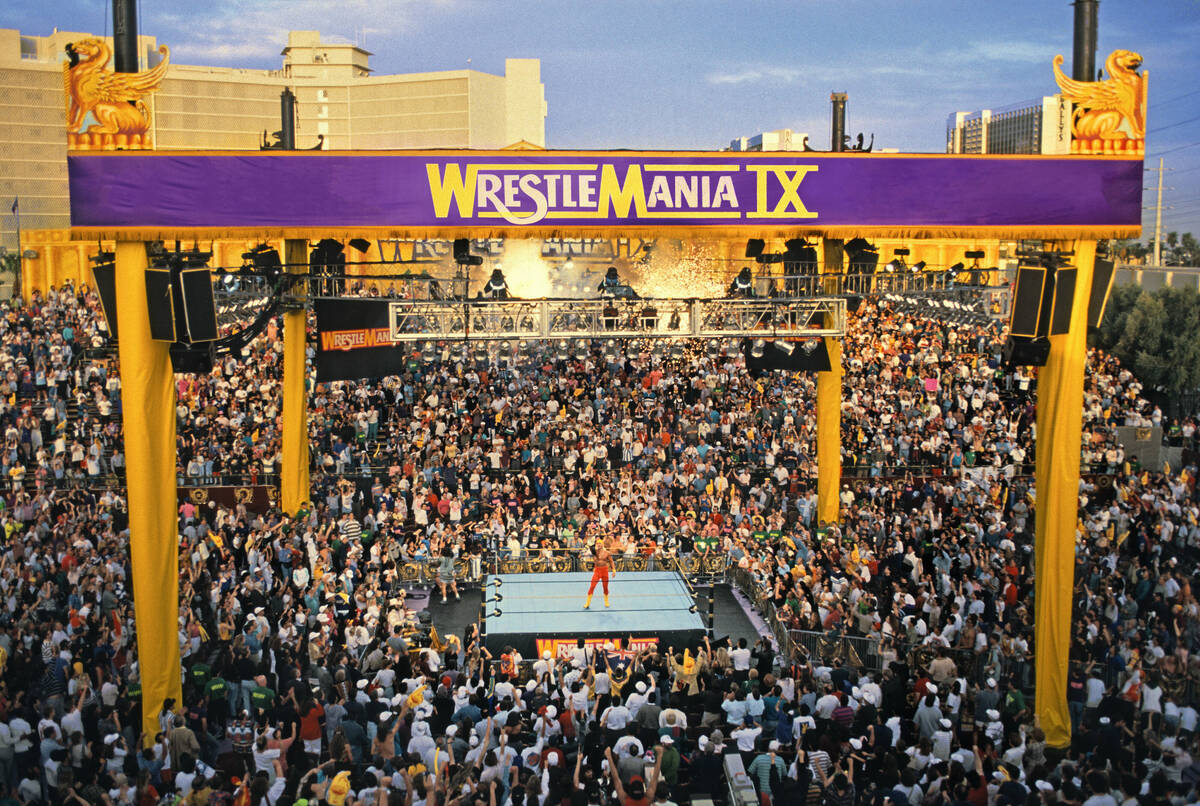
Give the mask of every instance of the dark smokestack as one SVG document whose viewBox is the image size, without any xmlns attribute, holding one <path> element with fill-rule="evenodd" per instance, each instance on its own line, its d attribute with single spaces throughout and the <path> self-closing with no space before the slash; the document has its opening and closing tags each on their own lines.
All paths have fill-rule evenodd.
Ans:
<svg viewBox="0 0 1200 806">
<path fill-rule="evenodd" d="M 844 151 L 845 135 L 845 121 L 847 93 L 831 93 L 830 98 L 832 105 L 831 151 L 840 152 Z"/>
<path fill-rule="evenodd" d="M 1074 36 L 1072 70 L 1072 77 L 1078 81 L 1096 81 L 1096 58 L 1098 23 L 1098 12 L 1099 0 L 1075 0 L 1073 4 L 1074 8 Z"/>
<path fill-rule="evenodd" d="M 135 73 L 139 71 L 137 14 L 136 0 L 113 0 L 113 12 L 114 68 L 117 73 Z"/>
<path fill-rule="evenodd" d="M 295 96 L 289 88 L 285 88 L 281 94 L 281 124 L 280 147 L 285 150 L 295 150 Z"/>
</svg>

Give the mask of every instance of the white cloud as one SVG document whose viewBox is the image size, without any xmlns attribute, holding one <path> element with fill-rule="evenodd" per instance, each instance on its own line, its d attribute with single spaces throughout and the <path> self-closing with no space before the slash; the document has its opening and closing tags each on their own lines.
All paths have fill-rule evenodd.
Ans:
<svg viewBox="0 0 1200 806">
<path fill-rule="evenodd" d="M 1036 42 L 1024 41 L 982 40 L 969 45 L 965 57 L 969 59 L 1031 63 L 1044 62 L 1049 64 L 1056 53 L 1061 52 L 1061 46 L 1056 51 L 1055 46 Z"/>
<path fill-rule="evenodd" d="M 157 13 L 148 19 L 147 31 L 171 47 L 176 60 L 180 63 L 244 65 L 248 62 L 276 61 L 287 42 L 289 30 L 319 30 L 324 41 L 352 42 L 363 34 L 393 34 L 414 31 L 428 17 L 460 2 L 455 0 L 344 0 L 340 2 L 325 0 L 264 0 L 254 4 L 240 0 L 218 0 L 200 13 Z"/>
<path fill-rule="evenodd" d="M 739 71 L 710 73 L 707 77 L 708 83 L 716 85 L 735 85 L 766 82 L 779 83 L 793 83 L 799 80 L 804 74 L 798 69 L 778 67 L 747 68 Z"/>
</svg>

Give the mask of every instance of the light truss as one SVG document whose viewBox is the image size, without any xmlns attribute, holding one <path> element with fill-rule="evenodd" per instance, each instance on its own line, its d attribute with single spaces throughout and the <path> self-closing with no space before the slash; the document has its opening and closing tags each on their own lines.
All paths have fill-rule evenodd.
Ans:
<svg viewBox="0 0 1200 806">
<path fill-rule="evenodd" d="M 841 337 L 845 331 L 846 300 L 838 298 L 777 299 L 640 299 L 473 300 L 469 301 L 391 300 L 388 324 L 392 341 L 453 340 L 620 338 L 719 338 L 742 337 L 784 338 Z"/>
</svg>

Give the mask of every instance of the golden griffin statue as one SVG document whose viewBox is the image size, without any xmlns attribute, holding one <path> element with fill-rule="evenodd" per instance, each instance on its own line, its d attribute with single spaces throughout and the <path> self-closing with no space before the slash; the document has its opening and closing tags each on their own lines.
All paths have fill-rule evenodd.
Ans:
<svg viewBox="0 0 1200 806">
<path fill-rule="evenodd" d="M 119 73 L 106 69 L 113 52 L 104 39 L 89 38 L 66 45 L 68 59 L 62 66 L 67 105 L 68 148 L 84 150 L 147 150 L 153 148 L 150 130 L 152 113 L 142 99 L 161 85 L 169 63 L 169 50 L 165 44 L 158 48 L 163 60 L 152 70 L 136 73 Z M 89 113 L 95 122 L 85 127 Z"/>
<path fill-rule="evenodd" d="M 1147 76 L 1136 72 L 1143 62 L 1139 54 L 1124 50 L 1115 50 L 1106 59 L 1105 67 L 1108 78 L 1102 81 L 1090 82 L 1077 81 L 1064 74 L 1061 68 L 1063 55 L 1055 55 L 1053 66 L 1056 80 L 1065 98 L 1074 104 L 1071 152 L 1082 154 L 1144 154 Z"/>
</svg>

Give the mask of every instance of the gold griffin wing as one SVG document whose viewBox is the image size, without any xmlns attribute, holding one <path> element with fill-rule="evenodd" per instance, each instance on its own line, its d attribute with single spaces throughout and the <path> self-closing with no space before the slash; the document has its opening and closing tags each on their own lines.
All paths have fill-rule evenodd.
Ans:
<svg viewBox="0 0 1200 806">
<path fill-rule="evenodd" d="M 1078 81 L 1066 75 L 1061 69 L 1064 59 L 1060 53 L 1053 59 L 1053 67 L 1056 80 L 1065 97 L 1076 104 L 1097 110 L 1112 109 L 1124 111 L 1124 102 L 1119 89 L 1119 82 L 1113 79 L 1097 82 L 1086 82 Z"/>
<path fill-rule="evenodd" d="M 121 73 L 106 71 L 101 71 L 97 76 L 91 101 L 100 102 L 115 103 L 137 101 L 157 88 L 165 75 L 169 62 L 169 48 L 162 44 L 157 51 L 163 56 L 163 61 L 151 70 L 137 73 Z"/>
</svg>

